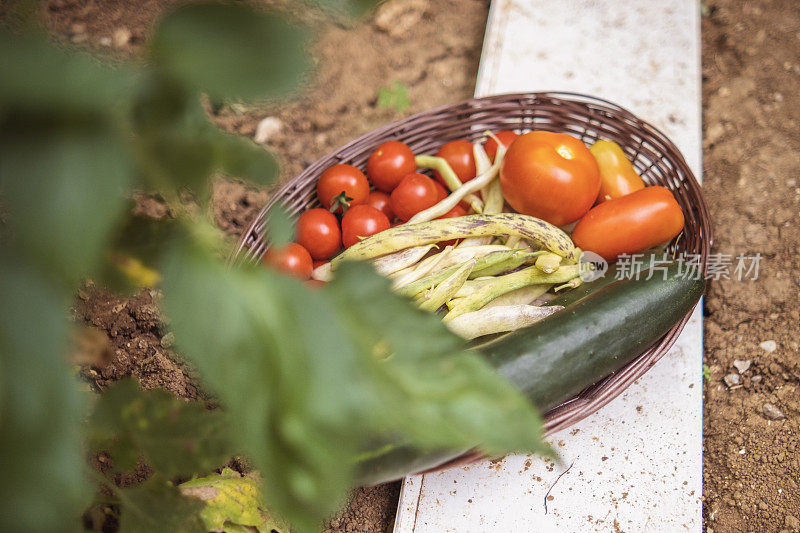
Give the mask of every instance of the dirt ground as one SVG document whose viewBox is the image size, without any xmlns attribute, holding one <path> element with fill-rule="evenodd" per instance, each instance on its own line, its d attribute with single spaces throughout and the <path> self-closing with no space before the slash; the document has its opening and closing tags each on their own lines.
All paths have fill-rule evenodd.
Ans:
<svg viewBox="0 0 800 533">
<path fill-rule="evenodd" d="M 800 10 L 794 0 L 768 1 L 713 0 L 702 4 L 705 189 L 716 233 L 715 254 L 762 254 L 757 281 L 718 280 L 712 284 L 705 302 L 706 363 L 710 373 L 705 387 L 704 520 L 707 531 L 800 531 L 800 359 L 798 355 L 798 279 L 791 269 L 800 260 L 799 233 L 800 103 Z M 319 61 L 316 80 L 300 100 L 274 108 L 235 105 L 223 108 L 215 119 L 224 129 L 257 138 L 282 157 L 282 179 L 292 176 L 317 157 L 367 131 L 407 114 L 472 95 L 488 7 L 485 0 L 392 0 L 380 13 L 353 27 L 322 24 L 314 52 Z M 131 373 L 146 387 L 163 387 L 183 397 L 199 396 L 188 371 L 171 349 L 150 293 L 126 300 L 87 286 L 76 303 L 76 317 L 107 332 L 110 360 L 103 368 L 84 371 L 100 386 Z M 145 42 L 153 21 L 170 1 L 51 0 L 45 14 L 49 27 L 64 40 L 116 56 L 135 56 Z M 356 491 L 352 504 L 331 521 L 330 531 L 367 532 L 384 531 L 392 522 L 399 489 L 396 484 Z M 266 200 L 268 193 L 221 181 L 215 186 L 215 218 L 231 236 L 238 234 Z M 410 107 L 402 112 L 377 106 L 378 89 L 395 81 L 408 87 Z M 259 121 L 270 116 L 272 127 L 257 132 Z M 382 20 L 400 21 L 390 26 Z"/>
</svg>

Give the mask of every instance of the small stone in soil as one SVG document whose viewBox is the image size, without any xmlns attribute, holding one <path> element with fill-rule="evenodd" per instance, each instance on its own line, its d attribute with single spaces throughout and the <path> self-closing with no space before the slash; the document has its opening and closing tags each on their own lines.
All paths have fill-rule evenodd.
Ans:
<svg viewBox="0 0 800 533">
<path fill-rule="evenodd" d="M 751 382 L 754 384 L 756 384 L 762 381 L 763 377 L 764 376 L 758 375 L 751 377 Z"/>
<path fill-rule="evenodd" d="M 744 374 L 750 367 L 752 363 L 752 360 L 741 360 L 735 359 L 732 365 L 738 370 L 739 374 Z"/>
<path fill-rule="evenodd" d="M 733 387 L 740 384 L 740 376 L 737 374 L 732 373 L 725 376 L 724 379 L 725 384 L 729 387 Z"/>
<path fill-rule="evenodd" d="M 800 520 L 792 515 L 787 515 L 785 518 L 785 525 L 793 531 L 797 531 L 800 530 Z"/>
<path fill-rule="evenodd" d="M 282 132 L 283 125 L 282 121 L 275 117 L 266 117 L 258 123 L 254 137 L 254 142 L 261 144 L 268 142 Z"/>
<path fill-rule="evenodd" d="M 768 418 L 772 420 L 780 420 L 785 418 L 784 413 L 774 405 L 770 403 L 766 403 L 762 405 L 762 410 L 765 415 Z"/>
<path fill-rule="evenodd" d="M 760 347 L 767 352 L 771 353 L 777 350 L 777 345 L 776 341 L 772 340 L 767 340 L 760 343 Z"/>
<path fill-rule="evenodd" d="M 101 46 L 107 47 L 112 45 L 112 41 L 111 37 L 107 36 L 103 36 L 98 39 L 98 44 Z"/>
<path fill-rule="evenodd" d="M 122 27 L 115 30 L 113 34 L 113 43 L 116 48 L 121 48 L 127 45 L 130 41 L 132 37 L 132 33 L 131 30 L 125 27 Z"/>
</svg>

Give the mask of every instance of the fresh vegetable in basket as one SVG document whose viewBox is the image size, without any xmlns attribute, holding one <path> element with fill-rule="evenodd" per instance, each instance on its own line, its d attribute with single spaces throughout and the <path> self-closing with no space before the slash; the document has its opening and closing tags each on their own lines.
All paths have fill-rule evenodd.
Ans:
<svg viewBox="0 0 800 533">
<path fill-rule="evenodd" d="M 534 405 L 544 412 L 558 405 L 610 373 L 617 371 L 639 356 L 667 332 L 695 306 L 705 287 L 705 280 L 688 278 L 680 270 L 678 263 L 672 263 L 663 271 L 644 272 L 639 278 L 615 281 L 530 326 L 474 348 L 502 375 L 523 392 Z M 381 453 L 365 454 L 359 466 L 363 484 L 389 481 L 413 472 L 433 467 L 463 454 L 466 450 L 424 452 L 398 444 L 384 444 Z"/>
<path fill-rule="evenodd" d="M 522 135 L 512 143 L 504 157 L 500 173 L 500 181 L 505 199 L 515 211 L 540 218 L 557 226 L 561 226 L 574 222 L 584 215 L 595 202 L 600 186 L 600 174 L 596 159 L 585 145 L 578 139 L 566 134 L 541 131 L 535 131 Z"/>
<path fill-rule="evenodd" d="M 596 203 L 601 203 L 614 198 L 618 198 L 644 188 L 645 184 L 637 173 L 619 145 L 612 141 L 602 139 L 595 142 L 590 149 L 591 153 L 595 156 L 600 170 L 601 184 Z"/>
</svg>

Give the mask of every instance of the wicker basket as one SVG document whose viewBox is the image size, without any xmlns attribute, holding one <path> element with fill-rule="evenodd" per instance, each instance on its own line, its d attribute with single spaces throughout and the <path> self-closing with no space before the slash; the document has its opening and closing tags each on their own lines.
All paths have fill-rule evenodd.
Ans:
<svg viewBox="0 0 800 533">
<path fill-rule="evenodd" d="M 579 94 L 550 92 L 511 94 L 472 99 L 422 112 L 368 133 L 316 161 L 298 176 L 281 187 L 246 229 L 233 256 L 234 261 L 259 261 L 267 246 L 264 235 L 269 209 L 280 201 L 292 216 L 319 205 L 315 191 L 316 180 L 325 169 L 337 163 L 348 163 L 363 169 L 370 154 L 381 143 L 388 140 L 402 140 L 417 154 L 433 154 L 446 142 L 457 139 L 479 140 L 487 130 L 544 130 L 571 134 L 589 145 L 599 138 L 613 140 L 622 147 L 646 182 L 665 186 L 672 190 L 685 215 L 685 230 L 669 245 L 673 251 L 699 255 L 704 274 L 713 238 L 709 217 L 700 186 L 676 146 L 660 131 L 619 106 L 600 99 Z M 595 412 L 617 396 L 655 364 L 673 345 L 689 318 L 688 314 L 647 351 L 618 371 L 602 379 L 545 415 L 545 429 L 548 434 L 572 425 Z M 480 454 L 470 453 L 439 466 L 436 470 L 480 459 Z"/>
</svg>

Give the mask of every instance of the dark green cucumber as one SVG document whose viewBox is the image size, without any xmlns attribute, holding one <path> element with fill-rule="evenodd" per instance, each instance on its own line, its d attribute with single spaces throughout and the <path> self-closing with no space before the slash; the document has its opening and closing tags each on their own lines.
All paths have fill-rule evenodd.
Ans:
<svg viewBox="0 0 800 533">
<path fill-rule="evenodd" d="M 678 263 L 670 263 L 665 272 L 655 271 L 650 279 L 645 279 L 650 272 L 643 272 L 639 278 L 615 281 L 560 311 L 533 325 L 498 340 L 481 346 L 481 351 L 495 368 L 521 391 L 543 412 L 559 404 L 605 376 L 617 370 L 646 350 L 694 307 L 705 289 L 705 279 L 691 279 L 680 272 Z"/>
<path fill-rule="evenodd" d="M 497 370 L 530 399 L 542 413 L 572 397 L 586 387 L 620 368 L 644 352 L 692 309 L 703 293 L 706 281 L 687 278 L 681 274 L 677 262 L 666 267 L 666 275 L 660 271 L 654 272 L 651 279 L 646 279 L 648 272 L 641 273 L 640 279 L 613 281 L 583 297 L 568 307 L 531 326 L 482 345 L 478 349 Z M 458 456 L 460 452 L 445 451 L 423 452 L 404 445 L 387 446 L 384 452 L 375 454 L 359 463 L 362 483 L 376 483 L 399 478 L 406 474 L 426 469 Z"/>
</svg>

